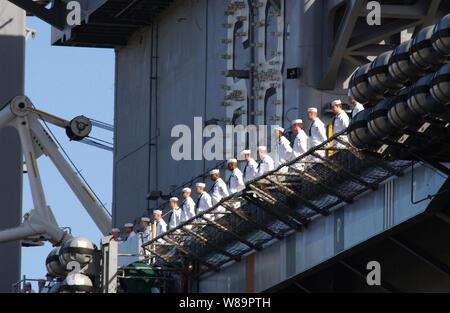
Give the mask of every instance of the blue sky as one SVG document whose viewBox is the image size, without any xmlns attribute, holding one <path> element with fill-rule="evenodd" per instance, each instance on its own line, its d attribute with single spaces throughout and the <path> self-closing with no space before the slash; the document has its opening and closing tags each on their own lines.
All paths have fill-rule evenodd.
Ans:
<svg viewBox="0 0 450 313">
<path fill-rule="evenodd" d="M 78 115 L 84 115 L 88 117 L 112 124 L 113 120 L 114 98 L 114 51 L 110 49 L 103 49 L 60 47 L 51 47 L 50 26 L 35 18 L 28 18 L 27 26 L 38 31 L 36 37 L 27 41 L 26 60 L 26 77 L 25 92 L 37 108 L 69 120 Z M 86 237 L 98 244 L 100 237 L 100 233 L 49 159 L 42 156 L 38 163 L 40 168 L 48 204 L 52 209 L 61 227 L 71 226 L 73 235 Z M 112 190 L 112 153 L 79 143 L 69 141 L 65 134 L 64 130 L 53 127 L 52 130 L 77 166 L 104 203 L 111 212 Z M 51 245 L 47 244 L 43 247 L 22 249 L 22 274 L 30 278 L 39 278 L 45 276 L 45 258 L 52 249 Z M 32 209 L 32 203 L 27 176 L 24 174 L 23 203 L 23 213 Z M 112 141 L 112 133 L 104 132 L 99 132 L 93 135 Z"/>
</svg>

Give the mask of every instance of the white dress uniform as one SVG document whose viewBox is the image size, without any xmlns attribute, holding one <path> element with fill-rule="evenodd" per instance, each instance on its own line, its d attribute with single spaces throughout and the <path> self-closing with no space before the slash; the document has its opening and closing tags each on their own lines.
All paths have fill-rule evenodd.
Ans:
<svg viewBox="0 0 450 313">
<path fill-rule="evenodd" d="M 366 109 L 364 107 L 361 103 L 357 102 L 352 112 L 352 119 L 356 117 L 357 114 Z"/>
<path fill-rule="evenodd" d="M 167 223 L 162 219 L 159 220 L 161 221 L 154 221 L 155 232 L 155 236 L 157 237 L 161 235 L 166 232 L 167 232 Z"/>
<path fill-rule="evenodd" d="M 274 160 L 268 155 L 267 155 L 259 162 L 258 167 L 258 176 L 261 176 L 268 172 L 272 171 L 275 169 L 274 164 Z"/>
<path fill-rule="evenodd" d="M 304 154 L 308 151 L 308 137 L 302 128 L 297 135 L 294 141 L 293 148 L 293 157 L 294 159 L 299 157 Z"/>
<path fill-rule="evenodd" d="M 243 174 L 239 168 L 235 168 L 231 174 L 228 180 L 228 190 L 229 190 L 231 194 L 236 193 L 244 189 L 245 188 L 245 184 L 243 178 Z"/>
<path fill-rule="evenodd" d="M 327 140 L 327 138 L 325 126 L 323 122 L 318 118 L 316 118 L 312 124 L 309 131 L 310 143 L 311 147 L 315 147 L 323 143 L 323 142 Z M 318 150 L 317 153 L 323 156 L 325 156 L 325 150 Z"/>
<path fill-rule="evenodd" d="M 215 184 L 211 187 L 210 192 L 212 200 L 212 204 L 213 206 L 220 202 L 223 198 L 228 197 L 229 195 L 228 189 L 226 183 L 220 178 L 219 178 L 213 183 Z"/>
<path fill-rule="evenodd" d="M 177 209 L 172 209 L 172 211 L 169 220 L 169 226 L 168 224 L 169 230 L 173 229 L 177 227 L 181 224 L 186 221 L 186 217 L 182 208 L 175 208 Z"/>
<path fill-rule="evenodd" d="M 348 127 L 350 123 L 350 119 L 346 112 L 342 110 L 339 114 L 337 114 L 333 120 L 333 135 L 343 131 L 344 130 Z"/>
<path fill-rule="evenodd" d="M 197 200 L 196 205 L 196 212 L 199 213 L 200 213 L 209 209 L 213 206 L 212 203 L 212 199 L 210 195 L 206 192 L 203 192 L 199 197 Z"/>
<path fill-rule="evenodd" d="M 50 293 L 52 288 L 56 285 L 56 282 L 54 281 L 46 281 L 46 282 L 44 286 L 40 292 L 41 293 Z"/>
<path fill-rule="evenodd" d="M 339 114 L 337 114 L 333 120 L 333 135 L 334 135 L 343 131 L 348 127 L 350 123 L 350 119 L 346 112 L 342 110 Z M 342 149 L 346 147 L 337 141 L 333 142 L 334 147 Z M 348 137 L 345 135 L 343 135 L 339 137 L 342 141 L 348 142 Z"/>
<path fill-rule="evenodd" d="M 187 197 L 182 203 L 181 207 L 184 213 L 186 220 L 190 220 L 192 218 L 196 215 L 195 208 L 195 204 L 194 200 L 190 197 Z"/>
<path fill-rule="evenodd" d="M 130 239 L 134 237 L 136 234 L 134 231 L 130 233 L 129 233 L 126 238 L 125 241 Z"/>
<path fill-rule="evenodd" d="M 144 229 L 142 233 L 143 233 L 143 241 L 146 242 L 151 240 L 152 238 L 152 231 L 151 226 L 149 226 Z"/>
<path fill-rule="evenodd" d="M 247 163 L 244 168 L 243 172 L 244 182 L 248 182 L 251 181 L 257 177 L 258 169 L 258 164 L 252 157 Z"/>
<path fill-rule="evenodd" d="M 283 164 L 291 160 L 292 158 L 292 148 L 289 141 L 286 137 L 282 136 L 279 140 L 278 138 L 275 148 L 274 160 L 275 164 L 274 163 L 275 168 L 277 168 Z"/>
</svg>

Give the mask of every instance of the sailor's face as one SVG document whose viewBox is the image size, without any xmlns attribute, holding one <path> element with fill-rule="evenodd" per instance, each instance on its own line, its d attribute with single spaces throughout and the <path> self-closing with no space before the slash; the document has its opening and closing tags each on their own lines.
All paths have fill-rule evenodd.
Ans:
<svg viewBox="0 0 450 313">
<path fill-rule="evenodd" d="M 244 158 L 245 161 L 249 161 L 251 159 L 251 155 L 250 154 L 246 154 L 245 153 Z"/>
<path fill-rule="evenodd" d="M 199 194 L 203 193 L 204 189 L 203 187 L 198 187 L 197 185 L 196 190 L 196 192 Z"/>
<path fill-rule="evenodd" d="M 332 110 L 333 114 L 337 114 L 340 113 L 341 109 L 341 107 L 337 105 L 332 105 L 331 108 L 331 112 Z"/>
<path fill-rule="evenodd" d="M 355 99 L 351 96 L 348 97 L 348 102 L 352 107 L 356 105 L 356 103 Z"/>
<path fill-rule="evenodd" d="M 112 232 L 112 236 L 115 240 L 116 239 L 119 237 L 119 233 L 115 232 Z"/>
<path fill-rule="evenodd" d="M 141 228 L 147 228 L 149 226 L 149 222 L 145 221 L 141 221 L 140 224 Z"/>
<path fill-rule="evenodd" d="M 153 213 L 153 218 L 154 220 L 159 221 L 161 218 L 161 214 L 157 213 Z"/>
<path fill-rule="evenodd" d="M 190 195 L 191 194 L 187 192 L 183 192 L 182 195 L 184 199 L 188 198 Z"/>
<path fill-rule="evenodd" d="M 219 175 L 217 174 L 211 174 L 210 177 L 212 181 L 216 181 L 219 177 Z"/>
<path fill-rule="evenodd" d="M 174 209 L 178 207 L 178 203 L 175 201 L 170 201 L 170 206 L 173 210 Z"/>
<path fill-rule="evenodd" d="M 274 133 L 276 138 L 278 139 L 282 137 L 283 135 L 281 131 L 276 130 Z"/>
<path fill-rule="evenodd" d="M 234 163 L 229 163 L 228 165 L 228 169 L 231 171 L 233 171 L 236 167 L 237 165 Z"/>
<path fill-rule="evenodd" d="M 308 120 L 313 121 L 316 119 L 317 115 L 317 113 L 313 112 L 308 112 L 307 115 Z"/>
<path fill-rule="evenodd" d="M 262 151 L 258 151 L 257 154 L 258 154 L 258 158 L 261 160 L 264 158 L 265 154 L 266 153 Z"/>
<path fill-rule="evenodd" d="M 123 230 L 125 230 L 125 232 L 129 234 L 130 233 L 133 231 L 133 228 L 129 227 L 127 227 Z"/>
</svg>

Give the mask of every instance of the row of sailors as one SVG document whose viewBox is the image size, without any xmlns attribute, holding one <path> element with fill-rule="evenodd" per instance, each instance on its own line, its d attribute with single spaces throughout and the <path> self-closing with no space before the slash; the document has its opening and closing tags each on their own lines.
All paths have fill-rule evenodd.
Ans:
<svg viewBox="0 0 450 313">
<path fill-rule="evenodd" d="M 150 225 L 151 219 L 143 216 L 135 232 L 133 223 L 124 224 L 125 240 L 139 233 L 143 233 L 144 238 L 148 240 L 159 236 L 169 229 L 173 229 L 188 220 L 218 204 L 221 200 L 244 189 L 246 183 L 274 170 L 283 164 L 299 157 L 307 152 L 309 147 L 315 147 L 328 140 L 325 125 L 320 119 L 316 108 L 309 108 L 307 112 L 308 119 L 311 123 L 308 136 L 303 129 L 303 121 L 299 119 L 293 121 L 291 130 L 295 136 L 292 146 L 290 141 L 284 136 L 285 130 L 281 127 L 275 127 L 275 134 L 277 141 L 273 158 L 268 154 L 266 146 L 260 146 L 257 150 L 258 162 L 253 158 L 250 150 L 244 150 L 241 154 L 246 163 L 242 172 L 239 168 L 237 159 L 228 159 L 227 166 L 231 174 L 226 182 L 221 178 L 219 169 L 212 170 L 209 174 L 213 184 L 208 193 L 206 189 L 206 184 L 202 182 L 196 184 L 196 192 L 198 196 L 195 202 L 191 196 L 192 191 L 189 187 L 182 190 L 183 199 L 180 207 L 178 198 L 174 197 L 170 199 L 169 204 L 172 210 L 169 217 L 169 225 L 163 219 L 161 210 L 153 210 L 153 224 Z M 341 132 L 349 126 L 350 118 L 343 109 L 341 100 L 336 100 L 331 103 L 331 110 L 334 115 L 333 124 L 333 135 Z M 353 107 L 352 118 L 365 108 L 349 95 L 349 104 Z M 120 240 L 120 229 L 114 228 L 111 233 L 116 240 Z"/>
<path fill-rule="evenodd" d="M 307 135 L 303 128 L 303 120 L 297 119 L 292 122 L 291 131 L 296 136 L 292 144 L 284 135 L 286 131 L 281 127 L 275 127 L 275 135 L 277 140 L 275 148 L 274 159 L 274 167 L 277 168 L 283 164 L 299 157 L 307 152 L 311 148 L 316 147 L 328 140 L 327 133 L 325 125 L 318 116 L 318 112 L 317 108 L 309 108 L 307 112 L 307 116 L 311 124 Z M 351 119 L 344 110 L 340 100 L 336 100 L 331 103 L 331 110 L 334 115 L 332 122 L 333 135 L 340 133 L 348 127 Z M 365 108 L 362 105 L 354 100 L 355 99 L 349 96 L 349 101 L 352 108 L 352 119 Z M 342 148 L 342 145 L 338 142 L 334 142 L 334 148 Z M 325 156 L 325 150 L 316 152 L 320 155 Z M 339 138 L 344 141 L 348 141 L 346 135 Z"/>
<path fill-rule="evenodd" d="M 184 222 L 191 219 L 198 214 L 209 209 L 218 203 L 224 198 L 230 195 L 240 191 L 246 187 L 243 178 L 243 174 L 238 167 L 238 162 L 235 158 L 228 161 L 228 168 L 231 174 L 226 184 L 220 176 L 220 170 L 216 169 L 210 172 L 210 177 L 213 183 L 211 189 L 207 192 L 205 183 L 196 183 L 196 192 L 198 196 L 195 202 L 191 196 L 192 190 L 189 188 L 184 188 L 182 191 L 183 200 L 180 207 L 178 197 L 172 197 L 169 202 L 169 205 L 172 210 L 168 219 L 169 223 L 168 225 L 162 217 L 162 210 L 153 210 L 153 225 L 150 224 L 151 220 L 147 217 L 142 217 L 139 224 L 134 230 L 134 224 L 128 223 L 124 225 L 124 239 L 120 238 L 121 230 L 117 228 L 112 229 L 111 234 L 115 240 L 120 241 L 126 240 L 133 237 L 138 233 L 142 233 L 144 238 L 148 239 L 157 237 L 169 229 L 173 229 Z"/>
</svg>

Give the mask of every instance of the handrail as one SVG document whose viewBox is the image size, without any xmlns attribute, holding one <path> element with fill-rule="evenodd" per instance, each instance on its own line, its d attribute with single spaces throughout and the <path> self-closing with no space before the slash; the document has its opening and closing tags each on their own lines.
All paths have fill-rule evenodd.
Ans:
<svg viewBox="0 0 450 313">
<path fill-rule="evenodd" d="M 207 210 L 200 213 L 167 232 L 166 232 L 143 244 L 142 247 L 148 246 L 156 242 L 161 239 L 164 240 L 164 237 L 171 233 L 175 233 L 177 230 L 181 230 L 193 222 L 197 219 L 211 212 L 224 205 L 224 203 L 234 198 L 240 197 L 245 189 L 243 190 L 232 194 L 224 198 L 218 203 Z M 319 150 L 323 150 L 324 146 L 330 143 L 339 137 L 347 133 L 347 129 L 334 135 L 322 143 L 308 150 L 307 152 L 293 160 L 285 163 L 281 165 L 276 169 L 272 171 L 266 173 L 246 183 L 246 186 L 265 179 L 271 175 L 279 171 L 284 167 L 291 166 L 301 160 L 311 155 Z"/>
</svg>

